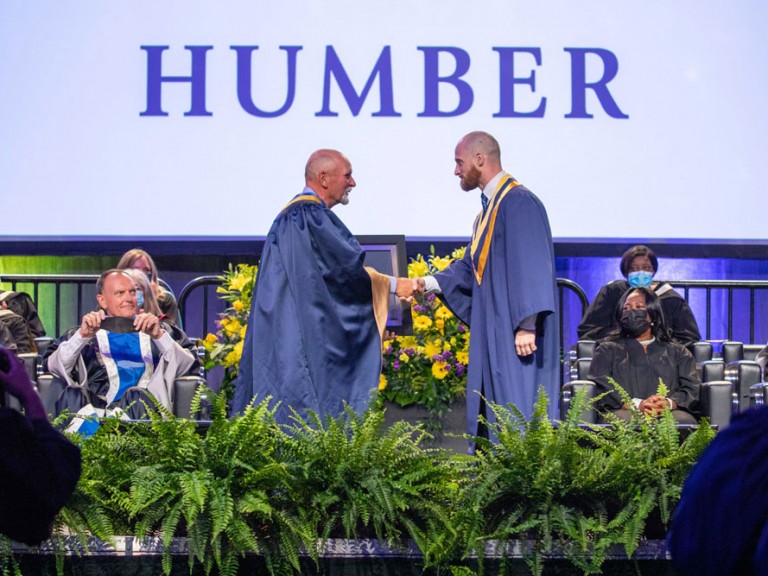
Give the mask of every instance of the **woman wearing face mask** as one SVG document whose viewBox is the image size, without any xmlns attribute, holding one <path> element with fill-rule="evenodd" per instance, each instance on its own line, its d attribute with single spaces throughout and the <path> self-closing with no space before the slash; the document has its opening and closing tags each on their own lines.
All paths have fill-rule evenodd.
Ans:
<svg viewBox="0 0 768 576">
<path fill-rule="evenodd" d="M 588 378 L 596 383 L 598 395 L 608 392 L 596 405 L 599 412 L 610 412 L 627 421 L 631 415 L 631 406 L 625 404 L 609 379 L 613 380 L 625 390 L 638 410 L 649 415 L 659 415 L 666 406 L 672 410 L 672 415 L 678 423 L 693 424 L 697 422 L 700 381 L 693 356 L 682 346 L 670 340 L 660 299 L 651 289 L 642 287 L 629 289 L 620 300 L 615 313 L 618 329 L 608 338 L 599 344 L 592 360 Z M 669 391 L 667 397 L 656 394 L 661 379 Z"/>
<path fill-rule="evenodd" d="M 658 268 L 658 260 L 653 251 L 645 246 L 637 245 L 629 249 L 623 254 L 620 265 L 621 271 L 626 280 L 617 280 L 603 286 L 587 310 L 577 330 L 580 340 L 599 340 L 605 338 L 615 329 L 614 316 L 617 304 L 629 287 L 643 287 L 651 289 L 661 299 L 661 303 L 672 340 L 689 348 L 701 338 L 695 318 L 685 299 L 667 283 L 654 282 L 653 278 Z"/>
</svg>

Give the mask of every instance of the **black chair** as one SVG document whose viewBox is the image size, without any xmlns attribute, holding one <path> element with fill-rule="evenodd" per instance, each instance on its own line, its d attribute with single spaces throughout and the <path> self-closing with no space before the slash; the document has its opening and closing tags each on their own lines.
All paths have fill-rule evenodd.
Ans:
<svg viewBox="0 0 768 576">
<path fill-rule="evenodd" d="M 764 348 L 765 348 L 765 344 L 744 344 L 743 349 L 743 360 L 747 360 L 754 361 L 758 353 Z"/>
<path fill-rule="evenodd" d="M 721 381 L 725 379 L 725 363 L 721 360 L 709 360 L 697 363 L 697 369 L 701 382 Z"/>
<path fill-rule="evenodd" d="M 200 387 L 206 385 L 206 381 L 202 378 L 198 376 L 184 376 L 176 379 L 174 383 L 174 389 L 173 412 L 176 417 L 191 419 L 189 418 L 202 419 L 208 418 L 208 414 L 202 414 L 198 413 L 193 415 L 191 411 L 191 404 L 194 397 Z"/>
<path fill-rule="evenodd" d="M 691 350 L 695 360 L 697 363 L 712 360 L 713 358 L 713 348 L 711 342 L 700 341 L 699 342 L 695 342 Z"/>
<path fill-rule="evenodd" d="M 753 361 L 743 360 L 729 363 L 725 367 L 725 379 L 731 383 L 733 387 L 733 406 L 734 412 L 742 412 L 755 405 L 755 401 L 753 400 L 752 387 L 762 382 L 762 370 L 759 364 Z"/>
</svg>

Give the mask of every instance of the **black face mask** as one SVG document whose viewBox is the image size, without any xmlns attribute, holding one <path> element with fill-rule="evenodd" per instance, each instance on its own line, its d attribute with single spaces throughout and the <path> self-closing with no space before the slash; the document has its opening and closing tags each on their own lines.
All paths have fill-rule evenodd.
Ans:
<svg viewBox="0 0 768 576">
<path fill-rule="evenodd" d="M 625 333 L 626 333 L 633 337 L 641 336 L 651 325 L 648 319 L 646 310 L 625 310 L 622 314 L 620 321 L 621 326 Z"/>
</svg>

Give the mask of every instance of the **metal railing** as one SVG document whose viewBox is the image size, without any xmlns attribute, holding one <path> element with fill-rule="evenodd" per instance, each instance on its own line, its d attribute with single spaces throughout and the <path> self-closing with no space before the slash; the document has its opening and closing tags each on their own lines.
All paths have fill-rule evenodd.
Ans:
<svg viewBox="0 0 768 576">
<path fill-rule="evenodd" d="M 727 340 L 733 340 L 734 336 L 736 300 L 740 292 L 745 294 L 748 301 L 748 337 L 740 340 L 749 343 L 761 343 L 766 341 L 766 334 L 761 334 L 757 342 L 755 329 L 756 321 L 756 293 L 761 292 L 768 303 L 768 281 L 709 280 L 676 280 L 667 282 L 674 287 L 682 290 L 683 296 L 690 304 L 694 304 L 693 299 L 697 292 L 704 292 L 705 323 L 703 328 L 699 325 L 700 330 L 704 339 L 711 339 L 713 334 L 713 318 L 721 317 L 721 314 L 715 313 L 714 308 L 716 304 L 717 296 L 725 297 L 725 316 L 727 320 L 725 327 L 725 335 Z"/>
<path fill-rule="evenodd" d="M 768 281 L 710 280 L 669 281 L 690 303 L 696 314 L 703 338 L 711 339 L 717 327 L 724 339 L 735 339 L 749 343 L 763 343 L 768 337 L 768 315 L 759 313 L 768 310 Z M 50 335 L 57 336 L 70 327 L 79 324 L 83 314 L 95 307 L 95 286 L 98 274 L 7 274 L 2 277 L 1 288 L 30 293 L 38 308 L 42 319 Z M 178 295 L 179 313 L 186 332 L 191 336 L 203 336 L 212 330 L 219 313 L 227 306 L 217 295 L 216 289 L 223 282 L 220 276 L 206 275 L 194 279 L 185 285 Z M 560 278 L 557 281 L 560 306 L 561 347 L 576 341 L 570 338 L 575 331 L 572 318 L 581 318 L 589 300 L 581 287 L 571 280 Z M 734 326 L 744 328 L 737 338 Z M 760 320 L 760 333 L 756 330 L 756 320 Z M 161 281 L 166 290 L 170 288 Z"/>
<path fill-rule="evenodd" d="M 82 316 L 86 313 L 96 308 L 96 285 L 100 274 L 50 274 L 46 275 L 28 274 L 3 274 L 0 286 L 7 290 L 9 283 L 12 291 L 28 292 L 34 301 L 45 327 L 50 336 L 56 337 L 69 328 L 80 323 Z M 159 284 L 169 291 L 169 286 L 160 279 Z M 52 298 L 53 312 L 52 319 L 49 308 Z"/>
</svg>

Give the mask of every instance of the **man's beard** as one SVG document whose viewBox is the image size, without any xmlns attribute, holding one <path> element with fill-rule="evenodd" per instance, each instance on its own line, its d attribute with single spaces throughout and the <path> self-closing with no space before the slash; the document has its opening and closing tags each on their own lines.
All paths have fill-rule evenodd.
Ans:
<svg viewBox="0 0 768 576">
<path fill-rule="evenodd" d="M 465 191 L 471 191 L 480 186 L 480 179 L 481 175 L 478 169 L 473 165 L 460 180 L 461 188 Z"/>
<path fill-rule="evenodd" d="M 349 193 L 351 192 L 351 188 L 350 190 L 346 190 L 342 196 L 339 201 L 340 204 L 345 206 L 349 204 Z"/>
</svg>

